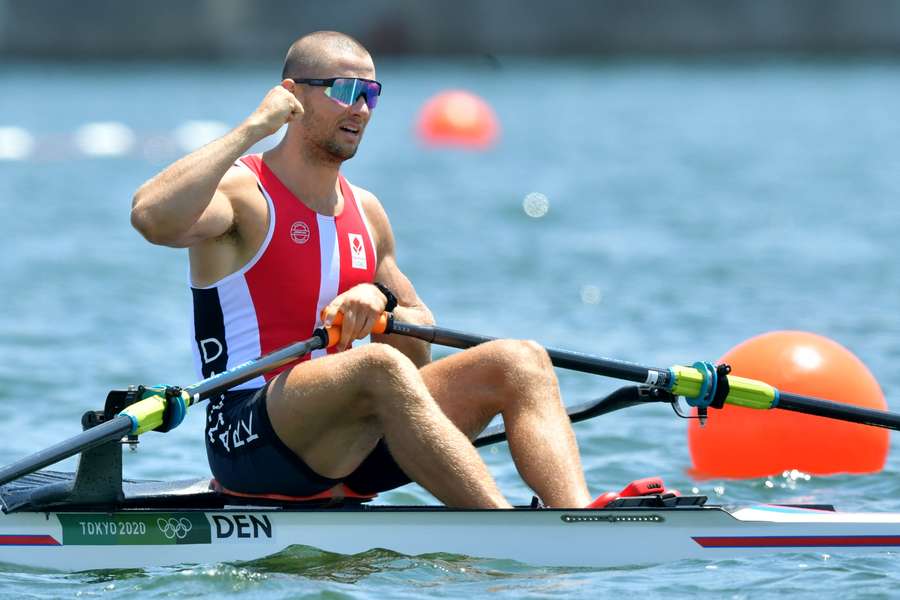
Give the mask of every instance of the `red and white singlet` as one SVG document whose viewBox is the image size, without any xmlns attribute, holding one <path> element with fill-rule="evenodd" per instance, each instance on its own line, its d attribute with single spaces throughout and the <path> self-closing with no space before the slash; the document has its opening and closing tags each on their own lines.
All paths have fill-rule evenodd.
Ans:
<svg viewBox="0 0 900 600">
<path fill-rule="evenodd" d="M 201 377 L 206 378 L 299 340 L 311 337 L 314 328 L 320 325 L 320 311 L 338 295 L 361 283 L 371 283 L 374 279 L 376 256 L 370 230 L 362 208 L 345 179 L 338 176 L 345 204 L 340 215 L 326 216 L 314 212 L 293 195 L 262 160 L 261 154 L 241 157 L 236 165 L 254 172 L 269 208 L 270 221 L 265 239 L 255 256 L 241 269 L 204 288 L 192 287 L 195 343 L 193 347 L 196 368 Z M 296 363 L 291 364 L 242 384 L 233 389 L 249 389 L 262 387 L 266 381 Z M 324 355 L 325 349 L 312 353 L 313 358 Z"/>
</svg>

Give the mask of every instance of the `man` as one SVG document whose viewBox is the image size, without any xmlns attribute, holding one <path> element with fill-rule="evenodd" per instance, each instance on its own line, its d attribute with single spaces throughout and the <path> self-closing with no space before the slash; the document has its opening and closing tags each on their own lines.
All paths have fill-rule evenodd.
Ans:
<svg viewBox="0 0 900 600">
<path fill-rule="evenodd" d="M 557 381 L 546 353 L 533 342 L 495 341 L 431 363 L 429 344 L 408 338 L 373 335 L 371 344 L 351 348 L 352 341 L 368 336 L 378 314 L 391 309 L 400 321 L 432 324 L 431 314 L 396 263 L 392 231 L 384 209 L 372 193 L 347 183 L 338 171 L 342 163 L 355 155 L 380 93 L 371 56 L 359 42 L 338 32 L 317 32 L 298 39 L 288 51 L 280 84 L 270 90 L 256 110 L 231 132 L 169 166 L 136 191 L 131 222 L 152 243 L 189 249 L 196 343 L 195 357 L 204 377 L 310 335 L 316 325 L 330 325 L 339 312 L 343 319 L 338 349 L 237 387 L 209 405 L 206 440 L 212 473 L 224 488 L 239 493 L 311 496 L 343 483 L 359 494 L 381 491 L 415 480 L 448 506 L 493 508 L 510 507 L 471 442 L 496 414 L 503 414 L 513 458 L 524 481 L 550 506 L 580 507 L 590 503 L 575 439 L 560 399 Z M 241 156 L 287 123 L 287 132 L 279 144 L 261 156 Z"/>
</svg>

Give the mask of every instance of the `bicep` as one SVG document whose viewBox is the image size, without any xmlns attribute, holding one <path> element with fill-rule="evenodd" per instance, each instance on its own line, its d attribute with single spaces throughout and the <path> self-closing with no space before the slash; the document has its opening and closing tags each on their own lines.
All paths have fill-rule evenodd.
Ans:
<svg viewBox="0 0 900 600">
<path fill-rule="evenodd" d="M 222 236 L 232 230 L 235 224 L 235 213 L 232 202 L 222 191 L 217 190 L 214 194 L 212 199 L 196 221 L 182 236 L 171 245 L 178 247 L 188 247 L 193 246 L 203 241 Z"/>
</svg>

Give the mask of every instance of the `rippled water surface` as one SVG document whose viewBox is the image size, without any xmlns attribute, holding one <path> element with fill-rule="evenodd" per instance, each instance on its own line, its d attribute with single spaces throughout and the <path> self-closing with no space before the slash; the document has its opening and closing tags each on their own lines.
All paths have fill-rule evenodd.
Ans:
<svg viewBox="0 0 900 600">
<path fill-rule="evenodd" d="M 660 366 L 713 358 L 753 335 L 779 329 L 806 329 L 839 341 L 862 359 L 880 382 L 892 409 L 899 409 L 897 361 L 900 357 L 900 245 L 896 231 L 900 218 L 900 66 L 877 62 L 788 62 L 764 61 L 690 63 L 450 63 L 384 62 L 378 73 L 386 88 L 359 155 L 345 167 L 347 177 L 378 194 L 393 220 L 401 266 L 444 326 L 494 335 L 534 338 L 547 344 Z M 191 120 L 237 123 L 254 107 L 277 76 L 278 65 L 5 65 L 0 66 L 0 127 L 22 127 L 35 141 L 25 159 L 0 161 L 0 204 L 7 219 L 0 251 L 0 402 L 5 410 L 0 426 L 2 464 L 76 432 L 82 411 L 101 406 L 107 390 L 133 383 L 192 382 L 185 252 L 146 244 L 128 225 L 131 194 L 138 185 L 179 154 L 175 130 Z M 250 597 L 531 597 L 625 595 L 652 588 L 672 597 L 808 596 L 825 589 L 834 596 L 889 595 L 898 584 L 897 556 L 886 552 L 859 557 L 804 554 L 601 570 L 534 568 L 510 562 L 446 555 L 406 557 L 378 549 L 348 558 L 309 548 L 293 548 L 275 557 L 251 563 L 119 572 L 62 574 L 0 566 L 0 595 L 37 598 L 121 595 L 137 597 L 194 596 L 235 592 Z M 728 504 L 817 501 L 854 509 L 900 511 L 897 453 L 877 476 L 783 477 L 742 481 L 691 480 L 684 423 L 663 406 L 649 405 L 577 425 L 588 481 L 597 493 L 650 473 Z M 496 109 L 503 131 L 500 143 L 487 153 L 424 150 L 413 136 L 416 111 L 430 95 L 451 86 L 480 93 Z M 195 411 L 176 432 L 148 435 L 137 454 L 126 456 L 126 474 L 134 478 L 201 477 L 208 473 L 202 441 L 202 411 Z M 132 130 L 133 142 L 122 156 L 87 156 L 79 127 L 112 120 Z M 482 451 L 505 493 L 517 503 L 531 498 L 502 445 Z M 560 372 L 565 401 L 574 403 L 606 394 L 617 382 Z M 411 486 L 382 496 L 381 502 L 430 502 L 422 488 Z M 540 218 L 527 216 L 522 203 L 532 192 L 546 195 L 550 210 Z"/>
</svg>

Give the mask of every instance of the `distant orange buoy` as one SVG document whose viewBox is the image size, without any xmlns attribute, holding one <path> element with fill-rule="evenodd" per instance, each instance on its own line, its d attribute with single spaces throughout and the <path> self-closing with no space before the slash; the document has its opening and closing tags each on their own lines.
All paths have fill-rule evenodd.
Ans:
<svg viewBox="0 0 900 600">
<path fill-rule="evenodd" d="M 884 467 L 889 447 L 889 432 L 883 429 L 780 410 L 759 410 L 727 405 L 722 410 L 710 409 L 708 422 L 701 428 L 695 419 L 688 424 L 688 439 L 693 465 L 692 474 L 701 477 L 753 478 L 776 474 L 795 469 L 812 474 L 867 473 L 880 471 Z M 848 350 L 832 340 L 810 333 L 795 331 L 778 331 L 757 336 L 730 350 L 720 361 L 732 365 L 734 374 L 766 382 L 781 390 L 885 411 L 886 403 L 879 385 L 865 365 Z"/>
<path fill-rule="evenodd" d="M 443 92 L 429 99 L 421 110 L 418 118 L 417 131 L 421 140 L 430 145 L 437 146 L 454 146 L 472 149 L 484 149 L 490 146 L 496 141 L 499 131 L 497 119 L 492 109 L 483 99 L 469 92 L 457 90 Z"/>
</svg>

